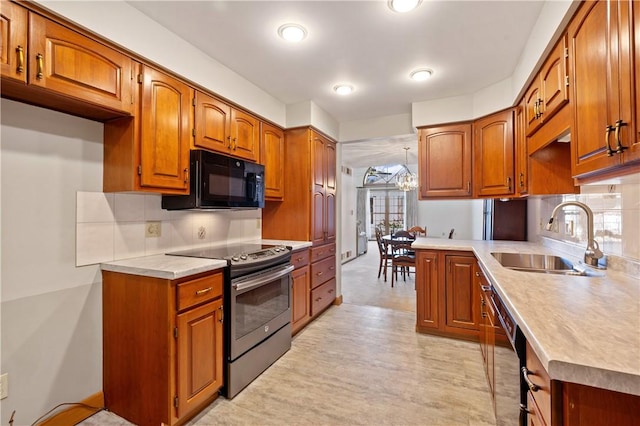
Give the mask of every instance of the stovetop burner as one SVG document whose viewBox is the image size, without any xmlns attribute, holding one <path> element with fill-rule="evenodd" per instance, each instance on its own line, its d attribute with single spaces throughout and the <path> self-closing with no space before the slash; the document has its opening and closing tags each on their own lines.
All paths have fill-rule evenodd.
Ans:
<svg viewBox="0 0 640 426">
<path fill-rule="evenodd" d="M 227 260 L 231 270 L 232 277 L 242 273 L 253 271 L 289 261 L 291 254 L 291 248 L 281 245 L 277 245 L 253 243 L 239 243 L 229 245 L 210 248 L 210 247 L 199 248 L 167 253 L 167 255 L 225 260 Z"/>
</svg>

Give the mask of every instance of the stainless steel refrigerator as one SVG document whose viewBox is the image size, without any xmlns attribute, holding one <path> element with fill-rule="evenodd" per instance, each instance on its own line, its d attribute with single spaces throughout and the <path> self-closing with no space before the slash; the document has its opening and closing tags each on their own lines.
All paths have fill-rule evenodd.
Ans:
<svg viewBox="0 0 640 426">
<path fill-rule="evenodd" d="M 483 237 L 484 240 L 502 240 L 527 241 L 527 199 L 517 199 L 504 201 L 497 199 L 485 199 L 483 211 L 484 218 Z"/>
</svg>

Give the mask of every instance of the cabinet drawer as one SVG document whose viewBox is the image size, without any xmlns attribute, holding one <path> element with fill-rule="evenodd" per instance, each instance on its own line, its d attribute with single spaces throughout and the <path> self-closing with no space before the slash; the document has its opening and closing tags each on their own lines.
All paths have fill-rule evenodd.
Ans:
<svg viewBox="0 0 640 426">
<path fill-rule="evenodd" d="M 221 272 L 211 275 L 178 284 L 177 293 L 177 302 L 178 310 L 182 310 L 201 303 L 209 301 L 222 296 L 223 290 L 223 275 Z"/>
<path fill-rule="evenodd" d="M 303 249 L 305 250 L 301 250 L 293 252 L 292 255 L 290 263 L 297 269 L 302 267 L 308 264 L 309 262 L 310 254 L 308 249 Z"/>
<path fill-rule="evenodd" d="M 335 291 L 336 287 L 336 282 L 335 278 L 333 278 L 316 288 L 312 290 L 311 295 L 311 315 L 314 316 L 319 313 L 332 303 L 335 299 L 336 295 Z"/>
<path fill-rule="evenodd" d="M 311 268 L 311 288 L 314 288 L 318 286 L 328 280 L 335 277 L 335 255 L 315 263 L 312 263 Z"/>
<path fill-rule="evenodd" d="M 530 396 L 534 401 L 537 406 L 540 415 L 546 424 L 551 424 L 551 386 L 550 379 L 540 360 L 538 358 L 528 343 L 526 344 L 526 366 L 529 373 L 527 379 L 540 388 L 534 392 L 529 391 Z"/>
<path fill-rule="evenodd" d="M 335 244 L 329 244 L 311 248 L 311 261 L 316 262 L 325 258 L 329 256 L 335 255 L 336 249 Z"/>
</svg>

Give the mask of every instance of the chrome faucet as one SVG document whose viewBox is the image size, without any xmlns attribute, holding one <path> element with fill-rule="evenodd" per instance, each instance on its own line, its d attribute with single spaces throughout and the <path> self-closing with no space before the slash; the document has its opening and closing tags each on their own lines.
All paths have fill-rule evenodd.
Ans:
<svg viewBox="0 0 640 426">
<path fill-rule="evenodd" d="M 587 265 L 597 267 L 598 265 L 598 259 L 602 258 L 604 255 L 600 249 L 598 244 L 594 237 L 594 227 L 593 212 L 586 204 L 575 201 L 567 201 L 559 204 L 555 207 L 546 227 L 547 232 L 552 230 L 553 223 L 556 218 L 557 211 L 566 206 L 575 206 L 584 210 L 587 216 L 587 228 L 588 238 L 587 247 L 584 256 L 584 261 Z"/>
</svg>

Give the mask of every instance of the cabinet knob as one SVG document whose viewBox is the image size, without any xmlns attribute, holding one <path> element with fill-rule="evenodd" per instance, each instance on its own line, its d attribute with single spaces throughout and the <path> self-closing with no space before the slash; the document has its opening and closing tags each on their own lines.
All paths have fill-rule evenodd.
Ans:
<svg viewBox="0 0 640 426">
<path fill-rule="evenodd" d="M 39 52 L 36 56 L 36 78 L 40 80 L 41 79 L 43 79 L 43 70 L 44 66 L 43 62 L 44 60 L 44 56 L 40 53 Z"/>
<path fill-rule="evenodd" d="M 605 126 L 605 143 L 607 155 L 610 157 L 613 156 L 614 152 L 611 147 L 609 141 L 609 137 L 610 133 L 613 129 L 614 128 L 610 125 L 606 125 L 608 126 Z"/>
<path fill-rule="evenodd" d="M 16 73 L 20 73 L 24 72 L 24 48 L 21 46 L 17 46 L 16 50 L 17 56 L 17 62 Z"/>
<path fill-rule="evenodd" d="M 616 149 L 615 153 L 621 154 L 624 150 L 628 149 L 628 147 L 626 147 L 621 144 L 620 137 L 620 128 L 624 126 L 627 126 L 627 123 L 623 122 L 622 120 L 618 120 L 615 124 L 615 133 L 616 145 Z"/>
</svg>

